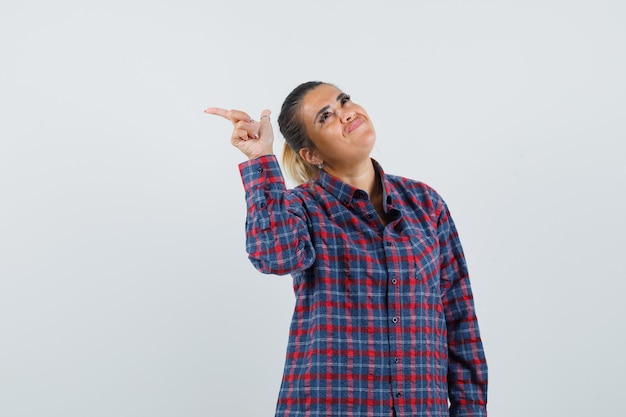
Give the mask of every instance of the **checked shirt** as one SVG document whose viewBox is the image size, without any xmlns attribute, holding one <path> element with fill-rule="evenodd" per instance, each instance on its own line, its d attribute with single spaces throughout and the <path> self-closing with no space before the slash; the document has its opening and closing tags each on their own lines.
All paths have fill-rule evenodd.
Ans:
<svg viewBox="0 0 626 417">
<path fill-rule="evenodd" d="M 455 226 L 444 202 L 436 192 L 425 184 L 385 173 L 376 161 L 371 160 L 383 183 L 384 209 L 391 221 L 384 227 L 366 193 L 346 184 L 322 171 L 317 179 L 287 191 L 276 157 L 270 155 L 242 163 L 240 169 L 247 200 L 246 246 L 251 262 L 261 272 L 271 274 L 292 274 L 296 302 L 289 333 L 285 367 L 275 416 L 310 417 L 389 417 L 394 409 L 398 417 L 419 416 L 486 416 L 487 367 L 479 332 L 465 259 Z"/>
</svg>

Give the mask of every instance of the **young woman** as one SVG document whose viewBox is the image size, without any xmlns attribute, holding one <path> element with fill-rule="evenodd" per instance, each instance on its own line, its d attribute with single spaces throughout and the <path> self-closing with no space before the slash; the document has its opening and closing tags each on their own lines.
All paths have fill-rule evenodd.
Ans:
<svg viewBox="0 0 626 417">
<path fill-rule="evenodd" d="M 235 127 L 230 141 L 250 159 L 239 165 L 247 199 L 246 248 L 252 263 L 261 273 L 292 274 L 296 303 L 290 330 L 284 374 L 277 406 L 276 416 L 432 416 L 486 416 L 487 370 L 466 264 L 457 232 L 445 202 L 434 190 L 423 183 L 387 174 L 370 155 L 377 136 L 367 112 L 332 84 L 308 81 L 295 88 L 284 101 L 278 123 L 286 142 L 283 158 L 284 166 L 301 185 L 288 191 L 273 151 L 273 136 L 269 109 L 262 112 L 258 122 L 242 111 L 210 108 L 205 112 L 228 118 Z"/>
</svg>

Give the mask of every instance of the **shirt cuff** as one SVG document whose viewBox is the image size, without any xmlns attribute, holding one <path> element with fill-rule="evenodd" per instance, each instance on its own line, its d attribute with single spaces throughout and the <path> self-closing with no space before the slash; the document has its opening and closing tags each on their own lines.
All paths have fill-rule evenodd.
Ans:
<svg viewBox="0 0 626 417">
<path fill-rule="evenodd" d="M 245 190 L 249 191 L 255 188 L 263 187 L 267 187 L 271 184 L 277 184 L 282 188 L 284 185 L 284 179 L 277 159 L 275 155 L 267 155 L 241 163 L 239 166 L 240 173 Z"/>
</svg>

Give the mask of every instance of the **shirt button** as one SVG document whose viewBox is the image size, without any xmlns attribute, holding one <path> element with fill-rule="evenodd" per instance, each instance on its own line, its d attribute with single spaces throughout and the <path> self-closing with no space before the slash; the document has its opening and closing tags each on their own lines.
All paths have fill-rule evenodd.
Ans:
<svg viewBox="0 0 626 417">
<path fill-rule="evenodd" d="M 372 218 L 372 214 L 371 213 L 367 215 L 367 218 L 370 219 Z"/>
<path fill-rule="evenodd" d="M 392 279 L 392 281 L 391 281 L 393 285 L 397 284 L 397 279 Z"/>
<path fill-rule="evenodd" d="M 397 358 L 394 358 L 394 362 L 397 363 L 399 363 L 400 359 L 399 361 L 399 358 L 395 357 Z"/>
<path fill-rule="evenodd" d="M 393 323 L 397 323 L 398 322 L 398 318 L 397 317 L 393 317 L 392 320 Z"/>
<path fill-rule="evenodd" d="M 398 392 L 395 394 L 396 398 L 400 398 L 402 394 L 399 392 Z"/>
<path fill-rule="evenodd" d="M 386 245 L 388 246 L 391 246 L 392 244 L 392 243 L 388 241 L 387 243 L 386 241 Z"/>
<path fill-rule="evenodd" d="M 258 168 L 257 172 L 259 173 L 259 174 L 263 172 L 263 168 Z"/>
</svg>

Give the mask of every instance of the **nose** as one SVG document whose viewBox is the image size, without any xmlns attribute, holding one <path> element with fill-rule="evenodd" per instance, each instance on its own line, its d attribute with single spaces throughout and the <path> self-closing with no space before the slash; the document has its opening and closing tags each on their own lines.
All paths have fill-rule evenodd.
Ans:
<svg viewBox="0 0 626 417">
<path fill-rule="evenodd" d="M 355 112 L 351 110 L 346 110 L 348 111 L 344 111 L 341 116 L 341 119 L 343 123 L 348 123 L 354 119 L 355 117 Z"/>
</svg>

